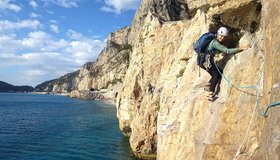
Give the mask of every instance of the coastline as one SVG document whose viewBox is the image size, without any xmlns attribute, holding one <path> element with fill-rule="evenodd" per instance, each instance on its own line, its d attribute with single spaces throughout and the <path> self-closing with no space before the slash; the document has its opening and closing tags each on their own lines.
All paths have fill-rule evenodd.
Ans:
<svg viewBox="0 0 280 160">
<path fill-rule="evenodd" d="M 102 90 L 100 91 L 80 91 L 76 90 L 69 93 L 69 92 L 60 93 L 52 92 L 31 92 L 29 93 L 36 94 L 40 94 L 47 95 L 45 94 L 59 95 L 68 97 L 77 99 L 88 100 L 98 100 L 102 101 L 111 105 L 116 105 L 116 93 L 113 91 Z"/>
</svg>

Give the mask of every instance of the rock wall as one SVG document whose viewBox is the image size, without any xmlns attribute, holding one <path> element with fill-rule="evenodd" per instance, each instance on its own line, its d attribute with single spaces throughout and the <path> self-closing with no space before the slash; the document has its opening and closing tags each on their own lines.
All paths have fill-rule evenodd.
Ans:
<svg viewBox="0 0 280 160">
<path fill-rule="evenodd" d="M 264 98 L 263 104 L 267 105 L 271 103 L 280 101 L 280 73 L 279 75 L 280 67 L 280 59 L 279 55 L 280 45 L 280 36 L 279 31 L 280 27 L 279 25 L 280 19 L 279 14 L 280 16 L 280 8 L 279 6 L 280 2 L 276 0 L 268 1 L 263 2 L 264 13 L 263 14 L 263 27 L 265 31 L 264 36 L 264 49 L 265 53 L 264 70 L 264 90 L 263 94 Z M 256 155 L 264 159 L 279 160 L 280 158 L 280 126 L 279 107 L 275 106 L 277 107 L 271 109 L 268 116 L 265 121 L 263 125 L 262 132 L 260 152 Z"/>
<path fill-rule="evenodd" d="M 230 83 L 239 86 L 256 86 L 260 94 L 259 103 L 262 111 L 270 103 L 280 101 L 279 92 L 279 56 L 277 56 L 279 48 L 279 1 L 274 0 L 270 1 L 246 0 L 239 1 L 227 0 L 211 0 L 205 1 L 184 0 L 164 1 L 143 0 L 135 16 L 128 39 L 133 48 L 129 66 L 124 79 L 122 88 L 120 89 L 116 104 L 120 127 L 124 134 L 130 136 L 130 145 L 136 155 L 143 158 L 156 158 L 160 160 L 176 159 L 181 160 L 203 159 L 208 160 L 217 160 L 238 159 L 242 160 L 261 159 L 269 160 L 280 159 L 279 120 L 280 107 L 275 107 L 270 109 L 266 118 L 262 117 L 255 106 L 256 100 L 256 91 L 250 87 L 240 88 L 233 87 Z M 210 78 L 207 72 L 198 69 L 196 65 L 196 56 L 192 48 L 194 42 L 200 35 L 209 30 L 216 31 L 221 25 L 229 28 L 231 33 L 224 45 L 232 47 L 242 44 L 250 44 L 251 48 L 234 56 L 217 55 L 216 59 L 218 64 L 224 69 L 224 73 L 229 81 L 222 81 L 217 89 L 220 97 L 214 102 L 209 102 L 203 89 Z M 148 93 L 148 84 L 153 85 L 153 93 Z"/>
<path fill-rule="evenodd" d="M 69 96 L 74 98 L 91 99 L 101 99 L 106 100 L 115 101 L 116 96 L 122 85 L 122 82 L 129 64 L 130 56 L 132 50 L 132 46 L 128 42 L 128 36 L 130 33 L 130 27 L 125 27 L 113 33 L 108 36 L 107 42 L 104 48 L 95 62 L 89 62 L 83 65 L 78 71 L 71 73 L 65 75 L 59 78 L 42 84 L 37 87 L 38 91 L 42 91 L 54 93 L 68 94 Z"/>
</svg>

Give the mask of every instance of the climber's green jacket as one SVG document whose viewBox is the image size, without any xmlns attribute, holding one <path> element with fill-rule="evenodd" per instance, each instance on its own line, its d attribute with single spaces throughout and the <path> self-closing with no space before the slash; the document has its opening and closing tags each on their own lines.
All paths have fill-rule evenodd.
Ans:
<svg viewBox="0 0 280 160">
<path fill-rule="evenodd" d="M 207 52 L 211 54 L 212 55 L 214 55 L 219 51 L 226 54 L 233 54 L 237 53 L 241 51 L 239 48 L 230 48 L 230 49 L 221 44 L 215 37 L 209 44 L 207 47 Z"/>
</svg>

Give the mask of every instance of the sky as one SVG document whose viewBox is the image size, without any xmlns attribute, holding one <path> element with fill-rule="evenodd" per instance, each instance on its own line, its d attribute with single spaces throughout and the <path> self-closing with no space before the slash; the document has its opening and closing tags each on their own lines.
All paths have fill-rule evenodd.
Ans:
<svg viewBox="0 0 280 160">
<path fill-rule="evenodd" d="M 136 11 L 142 0 L 0 0 L 0 80 L 15 85 L 29 85 L 34 87 L 39 84 L 49 80 L 57 78 L 71 72 L 78 70 L 81 66 L 87 62 L 94 62 L 106 43 L 106 39 L 110 33 L 126 26 L 131 25 Z"/>
</svg>

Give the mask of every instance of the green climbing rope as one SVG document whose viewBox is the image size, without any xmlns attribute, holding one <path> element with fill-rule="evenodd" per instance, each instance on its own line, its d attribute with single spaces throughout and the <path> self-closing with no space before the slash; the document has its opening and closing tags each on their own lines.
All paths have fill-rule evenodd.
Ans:
<svg viewBox="0 0 280 160">
<path fill-rule="evenodd" d="M 218 67 L 214 62 L 214 64 L 218 71 L 220 75 L 224 78 L 227 83 L 238 89 L 239 87 L 239 89 L 250 88 L 254 89 L 256 92 L 256 99 L 255 103 L 258 110 L 258 113 L 262 116 L 267 117 L 268 110 L 273 107 L 280 105 L 280 102 L 276 102 L 268 105 L 263 112 L 261 110 L 259 104 L 259 92 L 256 86 L 255 85 L 247 86 L 238 86 L 234 85 L 223 73 L 222 74 L 218 68 Z"/>
</svg>

